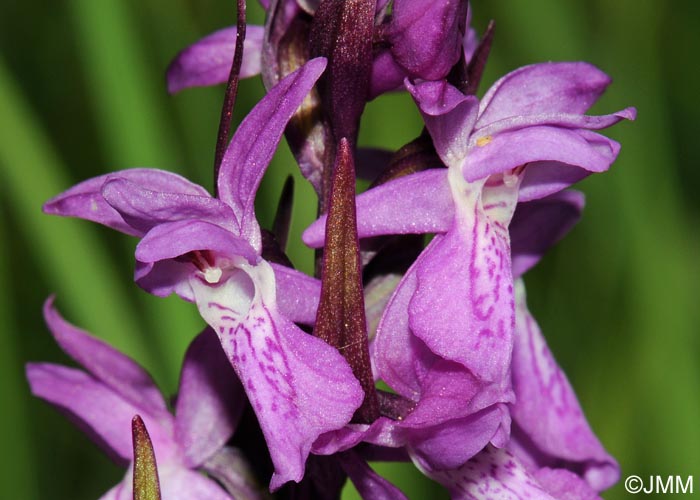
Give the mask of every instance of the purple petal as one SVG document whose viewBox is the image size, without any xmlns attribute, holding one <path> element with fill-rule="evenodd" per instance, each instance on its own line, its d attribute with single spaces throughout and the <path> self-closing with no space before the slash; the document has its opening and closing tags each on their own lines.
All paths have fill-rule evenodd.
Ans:
<svg viewBox="0 0 700 500">
<path fill-rule="evenodd" d="M 149 262 L 147 263 L 136 261 L 136 266 L 134 274 L 134 281 L 145 291 L 159 297 L 166 297 L 174 293 L 189 302 L 194 302 L 194 297 L 188 281 L 189 277 L 196 269 L 191 262 L 179 262 L 173 259 L 156 262 Z"/>
<path fill-rule="evenodd" d="M 403 428 L 417 429 L 434 427 L 439 424 L 473 416 L 484 410 L 490 411 L 497 407 L 501 407 L 499 415 L 503 413 L 504 403 L 513 402 L 513 394 L 510 388 L 510 379 L 494 384 L 483 384 L 468 370 L 458 363 L 441 359 L 424 346 L 416 343 L 412 347 L 414 358 L 414 364 L 421 387 L 421 392 L 415 409 L 408 415 L 404 417 L 401 424 Z M 488 424 L 492 429 L 485 440 L 477 444 L 477 452 L 492 438 L 500 424 L 501 418 L 495 414 L 494 425 Z M 473 428 L 481 417 L 476 417 L 466 426 Z M 471 442 L 468 446 L 475 446 Z"/>
<path fill-rule="evenodd" d="M 482 381 L 497 382 L 506 378 L 510 361 L 514 320 L 514 310 L 509 241 L 506 228 L 500 222 L 491 220 L 478 205 L 469 213 L 460 214 L 460 219 L 442 240 L 427 252 L 417 267 L 417 288 L 409 307 L 410 326 L 413 333 L 438 355 L 462 364 Z"/>
<path fill-rule="evenodd" d="M 143 411 L 155 414 L 167 413 L 167 407 L 160 392 L 147 372 L 130 358 L 113 348 L 108 344 L 94 337 L 64 320 L 53 306 L 54 298 L 50 296 L 44 304 L 44 318 L 55 339 L 63 351 L 87 370 L 93 376 L 122 397 Z"/>
<path fill-rule="evenodd" d="M 320 296 L 321 284 L 319 280 L 308 276 L 303 273 L 287 267 L 275 264 L 271 264 L 275 274 L 277 293 L 277 303 L 281 314 L 294 323 L 300 323 L 308 325 L 312 325 L 315 321 Z"/>
<path fill-rule="evenodd" d="M 369 89 L 369 99 L 371 100 L 384 93 L 400 89 L 406 76 L 405 71 L 396 61 L 390 49 L 386 48 L 378 51 L 374 56 L 370 78 Z"/>
<path fill-rule="evenodd" d="M 592 172 L 601 172 L 607 170 L 616 157 L 619 151 L 618 143 L 601 135 L 583 130 L 573 130 L 547 126 L 536 126 L 523 129 L 499 133 L 493 137 L 489 136 L 470 149 L 463 168 L 464 178 L 470 182 L 485 178 L 492 174 L 505 172 L 531 162 L 550 161 L 573 165 Z"/>
<path fill-rule="evenodd" d="M 418 348 L 409 327 L 408 316 L 408 307 L 417 287 L 416 267 L 421 262 L 425 255 L 431 252 L 443 237 L 438 235 L 430 243 L 410 269 L 406 273 L 394 292 L 387 305 L 384 314 L 379 323 L 373 347 L 375 364 L 377 375 L 395 391 L 406 398 L 417 401 L 421 393 L 420 381 L 416 372 L 414 349 Z"/>
<path fill-rule="evenodd" d="M 580 114 L 552 113 L 533 115 L 519 115 L 506 118 L 490 123 L 482 128 L 477 128 L 470 140 L 470 145 L 473 145 L 482 138 L 505 131 L 540 125 L 550 125 L 564 128 L 597 130 L 609 127 L 624 119 L 631 120 L 636 120 L 636 108 L 629 107 L 615 113 L 599 116 L 584 115 Z"/>
<path fill-rule="evenodd" d="M 477 129 L 499 120 L 520 115 L 533 115 L 551 113 L 583 114 L 599 97 L 611 81 L 607 75 L 592 65 L 581 62 L 566 62 L 562 63 L 543 63 L 522 67 L 501 78 L 488 90 L 481 103 Z"/>
<path fill-rule="evenodd" d="M 350 419 L 363 398 L 363 393 L 348 364 L 336 350 L 321 340 L 305 333 L 279 313 L 276 306 L 274 272 L 267 262 L 263 261 L 255 267 L 241 262 L 215 287 L 197 278 L 191 280 L 200 313 L 218 334 L 227 355 L 242 382 L 265 436 L 275 469 L 270 487 L 274 490 L 289 480 L 300 481 L 304 473 L 304 464 L 312 444 L 320 434 L 343 427 Z"/>
<path fill-rule="evenodd" d="M 372 352 L 372 341 L 375 337 L 378 325 L 390 299 L 401 280 L 402 275 L 393 273 L 389 273 L 375 277 L 368 283 L 364 285 L 365 303 L 365 310 L 368 334 L 370 341 L 370 352 Z"/>
<path fill-rule="evenodd" d="M 240 125 L 232 139 L 223 159 L 217 183 L 221 200 L 233 207 L 242 226 L 241 236 L 248 240 L 255 249 L 259 251 L 261 247 L 259 226 L 255 218 L 253 203 L 257 189 L 264 173 L 280 141 L 288 121 L 305 98 L 325 68 L 327 62 L 322 57 L 310 61 L 301 68 L 283 79 L 258 103 Z"/>
<path fill-rule="evenodd" d="M 401 436 L 397 421 L 381 416 L 371 424 L 349 424 L 340 429 L 322 434 L 313 444 L 312 453 L 319 455 L 332 455 L 342 451 L 348 450 L 363 442 L 383 447 L 398 448 L 406 445 L 405 439 Z"/>
<path fill-rule="evenodd" d="M 213 223 L 232 231 L 239 231 L 238 222 L 230 207 L 219 200 L 208 195 L 204 196 L 187 194 L 154 191 L 146 189 L 135 183 L 121 178 L 112 178 L 105 182 L 102 189 L 102 194 L 104 198 L 120 215 L 129 226 L 144 234 L 157 225 L 180 220 L 201 220 Z"/>
<path fill-rule="evenodd" d="M 246 241 L 236 236 L 229 231 L 209 222 L 195 220 L 193 221 L 185 220 L 176 222 L 168 223 L 157 226 L 147 233 L 137 246 L 135 254 L 137 260 L 143 263 L 156 262 L 176 258 L 197 250 L 208 250 L 224 257 L 242 257 L 251 262 L 257 261 L 259 257 Z"/>
<path fill-rule="evenodd" d="M 513 278 L 517 279 L 538 262 L 546 250 L 562 238 L 579 221 L 585 200 L 582 193 L 575 191 L 563 191 L 542 199 L 518 204 L 509 228 L 511 243 Z"/>
<path fill-rule="evenodd" d="M 230 73 L 234 52 L 237 31 L 236 27 L 230 27 L 212 33 L 181 51 L 171 63 L 167 70 L 166 77 L 169 93 L 175 93 L 186 88 L 213 85 L 227 82 Z M 247 25 L 242 64 L 239 77 L 243 79 L 259 74 L 261 69 L 261 50 L 264 31 L 263 26 Z"/>
<path fill-rule="evenodd" d="M 564 461 L 571 463 L 578 470 L 582 470 L 585 478 L 594 489 L 601 490 L 613 485 L 619 477 L 619 469 L 616 462 L 604 449 L 599 441 L 590 429 L 572 388 L 566 377 L 555 361 L 535 321 L 527 310 L 523 282 L 517 282 L 516 333 L 512 367 L 513 386 L 516 394 L 516 402 L 511 409 L 514 420 L 539 452 L 546 456 L 553 466 Z"/>
<path fill-rule="evenodd" d="M 467 7 L 467 1 L 437 0 L 427 3 L 422 0 L 395 0 L 393 4 L 392 15 L 387 31 L 387 36 L 391 45 L 391 50 L 397 62 L 405 68 L 411 78 L 419 78 L 427 80 L 439 80 L 444 78 L 460 57 Z"/>
<path fill-rule="evenodd" d="M 447 177 L 447 169 L 432 169 L 405 176 L 378 186 L 357 196 L 356 203 L 359 238 L 390 234 L 427 233 L 445 232 L 450 227 L 454 218 L 454 204 Z M 321 247 L 325 240 L 325 230 L 326 218 L 324 215 L 305 230 L 302 236 L 304 243 L 313 248 Z"/>
<path fill-rule="evenodd" d="M 372 470 L 366 462 L 354 450 L 351 450 L 338 454 L 337 457 L 343 469 L 352 481 L 362 499 L 383 500 L 399 500 L 408 498 L 400 490 L 385 479 Z"/>
<path fill-rule="evenodd" d="M 492 406 L 481 411 L 460 419 L 452 420 L 439 424 L 433 427 L 413 429 L 408 433 L 412 454 L 424 464 L 434 470 L 443 470 L 456 469 L 475 456 L 491 441 L 503 440 L 501 436 L 507 434 L 510 423 L 510 417 L 505 405 L 501 404 Z"/>
<path fill-rule="evenodd" d="M 477 120 L 478 100 L 473 96 L 465 96 L 456 88 L 444 81 L 438 82 L 424 82 L 415 86 L 406 81 L 406 87 L 413 97 L 419 107 L 431 136 L 437 153 L 447 166 L 456 166 L 461 165 L 467 155 L 468 139 Z"/>
<path fill-rule="evenodd" d="M 82 182 L 48 201 L 43 207 L 43 211 L 48 214 L 77 217 L 99 223 L 127 234 L 135 236 L 142 236 L 143 232 L 127 224 L 115 209 L 110 206 L 102 196 L 102 187 L 106 181 L 115 178 L 122 178 L 153 191 L 194 195 L 199 196 L 210 196 L 205 189 L 176 174 L 154 169 L 129 169 L 96 177 Z"/>
<path fill-rule="evenodd" d="M 72 421 L 110 456 L 116 461 L 124 465 L 132 459 L 131 419 L 138 413 L 148 425 L 153 443 L 161 449 L 164 456 L 169 456 L 177 452 L 172 435 L 172 417 L 166 413 L 152 414 L 128 401 L 103 383 L 82 371 L 48 363 L 30 363 L 25 367 L 32 394 L 54 405 Z"/>
<path fill-rule="evenodd" d="M 447 487 L 453 500 L 493 499 L 504 500 L 555 500 L 512 454 L 506 450 L 489 446 L 462 467 L 454 470 L 435 471 L 419 461 L 418 466 L 430 477 Z"/>
<path fill-rule="evenodd" d="M 239 421 L 246 403 L 246 399 L 242 387 L 230 365 L 216 335 L 211 329 L 207 328 L 191 343 L 186 353 L 181 375 L 176 408 L 175 437 L 183 453 L 186 465 L 194 469 L 202 464 L 225 444 L 233 433 Z"/>
<path fill-rule="evenodd" d="M 524 170 L 523 177 L 517 199 L 521 202 L 526 202 L 543 198 L 563 190 L 576 183 L 588 176 L 592 173 L 576 166 L 555 162 L 541 161 L 529 163 Z"/>
<path fill-rule="evenodd" d="M 417 283 L 416 272 L 445 238 L 437 236 L 407 273 L 392 297 L 380 324 L 375 342 L 375 360 L 379 376 L 398 393 L 417 402 L 417 407 L 399 423 L 412 447 L 434 465 L 458 465 L 469 459 L 491 440 L 503 439 L 507 434 L 510 420 L 503 403 L 512 402 L 512 393 L 509 387 L 509 379 L 501 380 L 494 384 L 483 384 L 467 369 L 460 364 L 442 359 L 429 350 L 409 329 L 407 307 L 415 292 Z M 457 437 L 461 443 L 457 450 L 453 445 Z"/>
</svg>

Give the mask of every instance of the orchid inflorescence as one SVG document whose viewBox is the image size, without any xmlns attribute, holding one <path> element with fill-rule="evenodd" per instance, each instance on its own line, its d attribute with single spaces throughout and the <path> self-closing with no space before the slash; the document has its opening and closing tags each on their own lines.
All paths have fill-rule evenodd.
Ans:
<svg viewBox="0 0 700 500">
<path fill-rule="evenodd" d="M 619 468 L 589 427 L 569 382 L 556 362 L 527 306 L 522 276 L 579 220 L 584 196 L 568 187 L 592 173 L 608 170 L 621 146 L 596 131 L 636 116 L 632 107 L 604 116 L 585 115 L 611 81 L 601 70 L 583 62 L 545 63 L 522 67 L 500 78 L 480 99 L 476 94 L 493 40 L 494 23 L 478 38 L 467 0 L 266 0 L 266 26 L 246 26 L 244 1 L 238 1 L 238 26 L 219 30 L 182 51 L 167 69 L 168 90 L 228 83 L 216 151 L 214 194 L 178 175 L 157 169 L 127 169 L 86 180 L 45 203 L 45 213 L 88 219 L 138 238 L 134 281 L 144 290 L 161 298 L 173 294 L 193 303 L 208 326 L 191 342 L 183 363 L 178 394 L 171 409 L 147 373 L 131 359 L 61 318 L 50 297 L 43 314 L 58 344 L 83 370 L 45 363 L 29 363 L 26 373 L 33 393 L 61 409 L 127 471 L 125 479 L 102 497 L 108 499 L 337 498 L 348 477 L 364 499 L 405 498 L 404 494 L 369 467 L 367 460 L 412 461 L 420 472 L 444 486 L 455 499 L 589 499 L 618 481 Z M 294 269 L 285 252 L 292 198 L 286 189 L 273 232 L 260 227 L 254 209 L 257 188 L 284 134 L 303 174 L 316 190 L 320 217 L 304 231 L 303 242 L 318 251 L 315 278 Z M 420 136 L 395 152 L 358 148 L 358 128 L 366 102 L 394 90 L 409 92 L 426 125 Z M 268 91 L 229 138 L 230 119 L 239 79 L 261 74 Z M 356 179 L 368 178 L 371 188 L 356 196 Z"/>
</svg>

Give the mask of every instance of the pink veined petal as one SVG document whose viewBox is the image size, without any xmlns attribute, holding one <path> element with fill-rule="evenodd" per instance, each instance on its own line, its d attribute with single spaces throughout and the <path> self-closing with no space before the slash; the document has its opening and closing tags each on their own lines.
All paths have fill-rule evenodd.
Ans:
<svg viewBox="0 0 700 500">
<path fill-rule="evenodd" d="M 413 86 L 407 79 L 404 83 L 418 105 L 431 136 L 436 150 L 443 162 L 448 166 L 456 167 L 462 164 L 467 155 L 468 145 L 467 139 L 470 135 L 477 119 L 478 101 L 475 96 L 465 96 L 457 89 L 445 81 L 437 82 L 424 82 Z"/>
<path fill-rule="evenodd" d="M 506 75 L 496 82 L 487 92 L 481 101 L 478 121 L 476 127 L 480 128 L 502 119 L 522 115 L 534 115 L 546 113 L 558 113 L 583 114 L 599 98 L 611 81 L 607 75 L 592 65 L 582 62 L 552 62 L 525 66 Z"/>
<path fill-rule="evenodd" d="M 300 481 L 304 473 L 304 464 L 313 443 L 320 434 L 343 427 L 350 419 L 362 400 L 363 393 L 348 364 L 336 350 L 321 340 L 305 333 L 278 313 L 275 297 L 274 271 L 264 260 L 254 267 L 239 259 L 218 284 L 212 286 L 195 277 L 191 281 L 200 313 L 218 334 L 224 350 L 242 382 L 265 436 L 275 469 L 270 486 L 273 491 L 288 481 Z"/>
<path fill-rule="evenodd" d="M 247 401 L 242 387 L 226 356 L 216 335 L 211 329 L 207 328 L 193 340 L 186 353 L 181 375 L 176 407 L 175 430 L 175 438 L 183 453 L 185 464 L 190 468 L 196 468 L 224 446 L 235 430 Z"/>
<path fill-rule="evenodd" d="M 126 400 L 102 382 L 79 370 L 47 363 L 30 363 L 25 367 L 32 394 L 48 402 L 59 409 L 112 458 L 123 465 L 132 459 L 131 421 L 134 415 L 139 414 L 147 425 L 153 444 L 162 450 L 164 457 L 177 453 L 172 434 L 172 417 L 166 413 L 151 414 L 144 409 Z"/>
<path fill-rule="evenodd" d="M 220 199 L 232 207 L 241 225 L 241 236 L 248 240 L 257 251 L 261 250 L 260 230 L 255 216 L 253 203 L 257 189 L 264 173 L 280 141 L 288 121 L 305 98 L 326 67 L 326 60 L 322 58 L 309 60 L 303 67 L 287 76 L 271 89 L 267 94 L 253 109 L 239 126 L 228 147 L 223 159 L 217 182 Z"/>
<path fill-rule="evenodd" d="M 410 77 L 428 80 L 438 80 L 444 78 L 460 57 L 468 4 L 466 0 L 435 0 L 427 3 L 422 0 L 394 0 L 391 19 L 387 28 L 387 37 L 391 45 L 391 50 L 396 60 L 407 72 Z"/>
<path fill-rule="evenodd" d="M 607 170 L 617 156 L 619 149 L 618 143 L 599 134 L 583 130 L 574 130 L 548 126 L 535 126 L 522 129 L 504 132 L 489 137 L 469 148 L 469 153 L 462 168 L 465 179 L 470 182 L 485 178 L 496 173 L 501 173 L 532 162 L 551 161 L 577 166 L 590 172 L 601 172 Z"/>
<path fill-rule="evenodd" d="M 511 409 L 515 421 L 539 452 L 550 458 L 553 466 L 563 462 L 575 464 L 576 470 L 582 470 L 584 477 L 595 490 L 602 490 L 614 484 L 619 479 L 619 468 L 613 458 L 605 451 L 600 442 L 590 429 L 572 388 L 565 375 L 555 361 L 535 321 L 527 309 L 523 284 L 520 280 L 517 284 L 516 329 L 516 339 L 513 355 L 512 374 L 516 400 Z"/>
<path fill-rule="evenodd" d="M 209 196 L 208 192 L 203 188 L 176 174 L 160 170 L 139 168 L 119 171 L 89 179 L 76 185 L 45 203 L 42 210 L 47 214 L 76 217 L 96 222 L 133 236 L 143 236 L 143 231 L 132 227 L 124 221 L 120 214 L 106 202 L 102 195 L 102 187 L 107 180 L 115 178 L 121 178 L 135 183 L 148 190 L 202 196 Z"/>
<path fill-rule="evenodd" d="M 106 180 L 102 189 L 102 194 L 107 203 L 115 209 L 129 226 L 144 234 L 157 225 L 180 220 L 201 220 L 213 223 L 232 231 L 240 231 L 238 223 L 233 212 L 229 206 L 219 200 L 208 195 L 204 196 L 187 194 L 155 191 L 145 189 L 133 182 L 120 178 L 115 178 Z"/>
<path fill-rule="evenodd" d="M 444 485 L 449 490 L 453 500 L 556 500 L 542 486 L 509 451 L 489 446 L 459 469 L 439 471 L 432 470 L 417 457 L 413 457 L 416 464 L 425 474 Z"/>
<path fill-rule="evenodd" d="M 67 322 L 59 313 L 53 305 L 54 301 L 53 295 L 46 300 L 43 311 L 45 320 L 56 341 L 64 352 L 81 365 L 94 377 L 132 404 L 152 414 L 167 413 L 167 408 L 162 396 L 149 374 L 140 366 L 128 357 L 110 346 L 110 345 Z"/>
<path fill-rule="evenodd" d="M 459 209 L 472 212 L 458 215 L 459 219 L 443 239 L 427 251 L 416 269 L 417 287 L 409 306 L 410 325 L 412 332 L 439 356 L 460 363 L 471 371 L 481 381 L 498 383 L 507 377 L 510 360 L 514 322 L 514 309 L 509 240 L 506 227 L 498 221 L 492 221 L 478 204 Z"/>
<path fill-rule="evenodd" d="M 416 290 L 416 271 L 446 237 L 437 235 L 405 276 L 390 300 L 380 324 L 375 342 L 375 361 L 380 378 L 400 394 L 417 402 L 416 408 L 396 424 L 402 430 L 392 432 L 399 435 L 434 465 L 461 464 L 477 452 L 491 440 L 497 440 L 507 435 L 510 419 L 503 403 L 512 402 L 512 392 L 509 386 L 509 380 L 500 380 L 496 383 L 482 383 L 466 368 L 458 363 L 445 360 L 433 353 L 416 337 L 412 334 L 408 324 L 408 305 Z M 461 444 L 457 451 L 452 445 L 457 437 Z"/>
<path fill-rule="evenodd" d="M 358 228 L 358 237 L 363 238 L 388 234 L 433 233 L 446 232 L 454 220 L 454 204 L 447 177 L 447 168 L 428 170 L 405 176 L 380 185 L 357 196 L 356 201 Z M 302 239 L 309 247 L 316 248 L 323 246 L 325 239 L 326 216 L 322 216 L 304 231 Z"/>
<path fill-rule="evenodd" d="M 277 303 L 280 313 L 292 322 L 310 325 L 314 324 L 320 296 L 321 284 L 319 280 L 296 270 L 276 264 L 271 264 L 274 271 L 277 290 Z"/>
<path fill-rule="evenodd" d="M 513 279 L 518 278 L 537 263 L 547 250 L 563 237 L 579 221 L 585 202 L 584 194 L 577 191 L 570 190 L 560 192 L 542 199 L 518 204 L 509 228 L 511 244 Z"/>
<path fill-rule="evenodd" d="M 372 470 L 366 462 L 353 449 L 339 454 L 338 453 L 337 457 L 343 469 L 348 475 L 360 495 L 363 499 L 382 500 L 400 500 L 408 498 L 398 488 Z"/>
<path fill-rule="evenodd" d="M 236 27 L 229 27 L 215 32 L 207 36 L 182 50 L 170 64 L 167 70 L 166 77 L 169 93 L 176 93 L 186 88 L 212 85 L 224 83 L 228 80 L 233 58 L 237 30 Z M 239 77 L 243 79 L 259 74 L 261 69 L 261 53 L 264 31 L 263 26 L 247 25 L 244 46 L 242 63 Z"/>
</svg>

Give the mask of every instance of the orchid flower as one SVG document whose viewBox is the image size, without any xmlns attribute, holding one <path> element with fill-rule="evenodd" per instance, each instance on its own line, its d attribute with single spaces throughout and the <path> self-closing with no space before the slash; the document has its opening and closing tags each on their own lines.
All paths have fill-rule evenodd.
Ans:
<svg viewBox="0 0 700 500">
<path fill-rule="evenodd" d="M 432 373 L 440 379 L 449 372 L 448 365 L 466 380 L 459 384 L 465 388 L 458 396 L 470 404 L 441 405 L 448 414 L 442 422 L 450 422 L 442 436 L 454 438 L 456 419 L 490 413 L 489 425 L 470 427 L 484 432 L 480 444 L 462 454 L 452 446 L 446 455 L 440 448 L 450 441 L 442 439 L 425 444 L 423 460 L 431 460 L 435 469 L 451 469 L 464 462 L 489 441 L 503 447 L 507 441 L 508 412 L 496 411 L 514 398 L 510 387 L 515 311 L 509 225 L 518 202 L 547 197 L 592 172 L 606 170 L 619 152 L 619 144 L 587 129 L 605 128 L 624 118 L 634 119 L 634 110 L 630 108 L 611 115 L 596 117 L 582 115 L 606 87 L 610 80 L 596 68 L 582 63 L 551 63 L 525 67 L 502 78 L 486 94 L 481 103 L 473 96 L 466 96 L 445 82 L 405 83 L 420 107 L 439 156 L 448 168 L 415 173 L 373 188 L 357 198 L 358 233 L 361 238 L 386 234 L 438 233 L 397 286 L 380 322 L 374 347 L 374 359 L 379 377 L 402 396 L 418 402 L 428 395 Z M 304 232 L 304 241 L 314 248 L 323 245 L 325 218 L 320 219 Z M 444 382 L 438 387 L 458 387 Z"/>
<path fill-rule="evenodd" d="M 274 490 L 289 480 L 300 481 L 311 445 L 320 434 L 344 426 L 362 401 L 363 393 L 348 364 L 334 348 L 302 331 L 294 322 L 313 323 L 318 299 L 318 282 L 290 269 L 272 265 L 261 258 L 262 240 L 253 205 L 256 191 L 289 119 L 325 68 L 325 60 L 318 59 L 310 61 L 271 90 L 243 121 L 227 149 L 218 176 L 218 197 L 213 198 L 201 187 L 169 172 L 144 169 L 126 170 L 85 181 L 48 202 L 44 208 L 48 213 L 81 217 L 142 238 L 136 249 L 136 281 L 141 287 L 159 297 L 174 293 L 196 303 L 201 315 L 217 334 L 228 358 L 242 383 L 262 428 L 275 468 L 270 487 Z"/>
<path fill-rule="evenodd" d="M 56 341 L 67 354 L 87 371 L 48 363 L 29 363 L 26 370 L 32 393 L 58 408 L 99 445 L 120 465 L 129 466 L 123 481 L 103 496 L 104 500 L 131 500 L 133 479 L 131 422 L 134 415 L 140 415 L 147 425 L 157 460 L 160 483 L 164 498 L 187 500 L 194 498 L 228 499 L 233 498 L 214 481 L 200 474 L 198 470 L 208 470 L 207 463 L 224 451 L 224 446 L 235 430 L 245 404 L 245 396 L 213 332 L 208 328 L 192 342 L 185 357 L 176 407 L 175 417 L 169 412 L 165 401 L 149 375 L 136 363 L 107 344 L 65 321 L 53 306 L 53 299 L 48 299 L 44 308 L 45 319 Z M 236 493 L 246 493 L 246 498 L 257 498 L 257 494 L 246 484 L 244 478 L 229 474 L 230 483 L 237 486 Z"/>
</svg>

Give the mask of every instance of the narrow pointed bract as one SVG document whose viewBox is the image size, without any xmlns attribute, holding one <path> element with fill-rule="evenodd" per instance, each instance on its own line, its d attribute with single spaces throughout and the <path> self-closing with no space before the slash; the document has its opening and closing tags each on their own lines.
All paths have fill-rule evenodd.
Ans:
<svg viewBox="0 0 700 500">
<path fill-rule="evenodd" d="M 134 456 L 133 490 L 134 490 L 133 500 L 161 500 L 160 486 L 159 482 L 158 471 L 155 455 L 152 444 L 145 425 L 140 416 L 136 415 L 132 421 L 132 433 Z"/>
<path fill-rule="evenodd" d="M 356 228 L 354 163 L 350 143 L 343 138 L 339 144 L 331 191 L 329 212 L 326 230 L 327 237 L 323 261 L 321 297 L 313 334 L 337 348 L 349 362 L 356 377 L 360 380 L 364 393 L 363 405 L 357 410 L 353 421 L 369 423 L 378 417 L 378 405 L 370 363 L 358 241 Z"/>
</svg>

